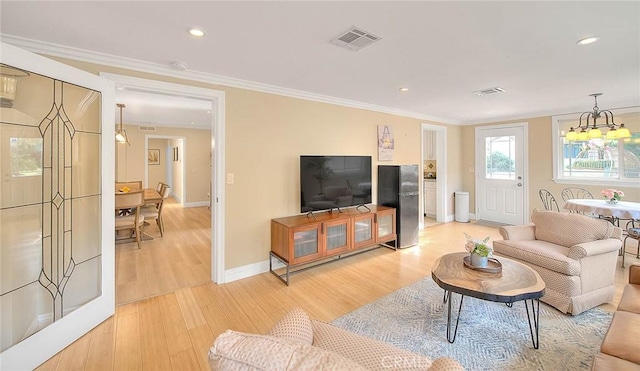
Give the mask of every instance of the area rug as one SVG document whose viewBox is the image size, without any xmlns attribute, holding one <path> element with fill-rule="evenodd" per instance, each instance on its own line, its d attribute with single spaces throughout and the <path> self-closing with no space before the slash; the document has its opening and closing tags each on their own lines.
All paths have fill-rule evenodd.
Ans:
<svg viewBox="0 0 640 371">
<path fill-rule="evenodd" d="M 468 370 L 588 370 L 608 328 L 612 314 L 599 308 L 594 308 L 576 316 L 565 315 L 544 303 L 540 303 L 540 314 L 539 349 L 533 349 L 524 303 L 519 301 L 510 308 L 503 304 L 465 297 L 456 340 L 452 345 L 446 341 L 446 328 L 447 306 L 443 302 L 443 291 L 429 277 L 394 292 L 385 297 L 334 320 L 332 324 L 352 332 L 376 339 L 410 351 L 421 354 L 433 359 L 444 356 L 456 359 Z M 457 312 L 460 296 L 454 293 L 453 308 Z"/>
</svg>

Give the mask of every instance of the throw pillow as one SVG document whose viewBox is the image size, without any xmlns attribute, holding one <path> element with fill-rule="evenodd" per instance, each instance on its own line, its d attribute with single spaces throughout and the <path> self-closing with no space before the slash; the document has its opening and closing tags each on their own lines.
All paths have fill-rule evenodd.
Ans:
<svg viewBox="0 0 640 371">
<path fill-rule="evenodd" d="M 217 338 L 209 352 L 209 363 L 213 371 L 240 370 L 272 371 L 281 370 L 324 370 L 328 371 L 357 370 L 367 370 L 360 365 L 336 353 L 312 346 L 304 344 L 297 340 L 281 338 L 265 335 L 247 334 L 228 330 Z"/>
<path fill-rule="evenodd" d="M 306 312 L 299 308 L 295 308 L 286 313 L 271 329 L 268 334 L 269 335 L 282 338 L 287 338 L 297 340 L 308 345 L 312 345 L 313 339 L 313 328 L 309 317 Z"/>
<path fill-rule="evenodd" d="M 540 240 L 559 245 L 569 247 L 586 242 L 604 239 L 611 237 L 614 231 L 614 226 L 606 220 L 593 218 L 579 214 L 550 211 L 543 211 L 535 209 L 532 213 L 531 219 L 535 226 L 535 236 L 536 240 Z"/>
</svg>

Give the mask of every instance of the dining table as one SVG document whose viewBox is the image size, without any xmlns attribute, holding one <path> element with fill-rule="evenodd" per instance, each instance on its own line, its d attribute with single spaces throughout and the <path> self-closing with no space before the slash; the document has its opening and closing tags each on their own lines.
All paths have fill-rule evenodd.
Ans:
<svg viewBox="0 0 640 371">
<path fill-rule="evenodd" d="M 158 203 L 162 200 L 162 196 L 156 189 L 152 188 L 145 188 L 143 189 L 144 195 L 144 199 L 146 204 Z"/>
<path fill-rule="evenodd" d="M 588 214 L 593 214 L 601 216 L 602 218 L 610 220 L 614 224 L 619 225 L 619 220 L 640 220 L 640 202 L 624 201 L 620 201 L 616 203 L 610 203 L 605 200 L 595 199 L 568 199 L 564 205 L 563 208 L 567 210 L 581 212 Z"/>
</svg>

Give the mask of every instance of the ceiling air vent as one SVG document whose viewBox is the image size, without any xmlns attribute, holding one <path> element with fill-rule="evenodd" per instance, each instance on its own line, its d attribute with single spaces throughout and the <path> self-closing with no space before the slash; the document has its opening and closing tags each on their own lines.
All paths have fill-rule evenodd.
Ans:
<svg viewBox="0 0 640 371">
<path fill-rule="evenodd" d="M 503 88 L 499 87 L 493 87 L 491 88 L 475 91 L 472 93 L 475 94 L 479 96 L 483 96 L 498 93 L 502 93 L 506 91 Z"/>
<path fill-rule="evenodd" d="M 343 47 L 351 51 L 357 51 L 381 39 L 381 38 L 368 32 L 353 26 L 346 31 L 340 34 L 328 42 L 338 46 Z"/>
<path fill-rule="evenodd" d="M 140 125 L 139 127 L 139 131 L 154 132 L 156 131 L 156 127 L 154 126 L 144 126 Z"/>
</svg>

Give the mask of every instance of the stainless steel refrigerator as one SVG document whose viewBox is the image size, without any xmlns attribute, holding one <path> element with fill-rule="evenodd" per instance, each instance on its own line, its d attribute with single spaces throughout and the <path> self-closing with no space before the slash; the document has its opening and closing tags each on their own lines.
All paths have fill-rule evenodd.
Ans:
<svg viewBox="0 0 640 371">
<path fill-rule="evenodd" d="M 419 169 L 418 165 L 378 165 L 378 174 L 377 204 L 396 208 L 396 224 L 397 240 L 394 246 L 400 248 L 412 246 L 418 244 L 419 222 Z"/>
</svg>

